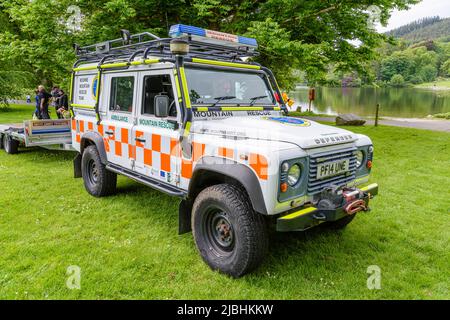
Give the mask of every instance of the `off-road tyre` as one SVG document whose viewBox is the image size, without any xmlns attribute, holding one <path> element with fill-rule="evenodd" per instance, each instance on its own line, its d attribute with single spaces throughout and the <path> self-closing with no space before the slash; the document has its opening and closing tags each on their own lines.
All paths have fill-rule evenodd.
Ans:
<svg viewBox="0 0 450 320">
<path fill-rule="evenodd" d="M 213 269 L 236 278 L 242 276 L 258 267 L 267 253 L 268 247 L 268 232 L 265 219 L 262 215 L 254 211 L 245 190 L 229 184 L 220 184 L 206 188 L 196 197 L 192 210 L 192 227 L 195 243 L 204 261 Z"/>
<path fill-rule="evenodd" d="M 101 197 L 114 194 L 116 190 L 117 178 L 117 174 L 107 170 L 105 165 L 101 161 L 99 153 L 96 146 L 92 145 L 85 148 L 82 157 L 82 161 L 81 165 L 82 175 L 85 187 L 88 193 L 96 197 Z"/>
</svg>

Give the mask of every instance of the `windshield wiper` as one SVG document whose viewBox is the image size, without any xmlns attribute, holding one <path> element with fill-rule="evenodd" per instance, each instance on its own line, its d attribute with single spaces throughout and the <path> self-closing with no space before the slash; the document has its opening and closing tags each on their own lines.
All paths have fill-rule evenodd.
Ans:
<svg viewBox="0 0 450 320">
<path fill-rule="evenodd" d="M 250 106 L 253 106 L 256 101 L 260 99 L 267 98 L 267 95 L 263 95 L 265 96 L 258 96 L 250 98 L 251 102 L 250 101 Z"/>
<path fill-rule="evenodd" d="M 220 97 L 214 97 L 216 98 L 213 98 L 217 100 L 209 107 L 213 107 L 217 105 L 220 101 L 227 100 L 235 99 L 237 97 L 233 96 L 222 96 Z"/>
</svg>

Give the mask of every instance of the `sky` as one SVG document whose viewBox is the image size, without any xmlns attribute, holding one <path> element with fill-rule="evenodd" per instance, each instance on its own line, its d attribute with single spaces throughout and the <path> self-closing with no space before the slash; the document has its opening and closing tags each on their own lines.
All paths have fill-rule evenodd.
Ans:
<svg viewBox="0 0 450 320">
<path fill-rule="evenodd" d="M 436 16 L 440 16 L 441 18 L 450 17 L 450 0 L 424 0 L 421 2 L 413 6 L 407 11 L 399 11 L 395 10 L 392 14 L 387 27 L 383 27 L 379 24 L 376 29 L 380 32 L 388 31 L 409 23 L 414 21 L 425 17 Z"/>
</svg>

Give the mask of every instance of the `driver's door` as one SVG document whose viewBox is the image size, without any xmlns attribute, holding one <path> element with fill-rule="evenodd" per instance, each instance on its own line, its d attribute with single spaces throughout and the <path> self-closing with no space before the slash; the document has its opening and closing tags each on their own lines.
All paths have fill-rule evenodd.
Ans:
<svg viewBox="0 0 450 320">
<path fill-rule="evenodd" d="M 179 132 L 177 129 L 177 123 L 179 123 L 179 110 L 178 99 L 174 84 L 174 77 L 172 69 L 148 71 L 139 73 L 140 82 L 139 89 L 139 98 L 138 107 L 136 113 L 137 122 L 133 129 L 133 139 L 135 143 L 136 158 L 134 168 L 137 173 L 156 179 L 175 186 L 179 186 L 179 176 L 181 164 L 180 151 L 178 142 L 179 138 Z M 158 95 L 167 95 L 169 98 L 169 116 L 164 118 L 155 116 L 155 109 L 154 98 Z"/>
</svg>

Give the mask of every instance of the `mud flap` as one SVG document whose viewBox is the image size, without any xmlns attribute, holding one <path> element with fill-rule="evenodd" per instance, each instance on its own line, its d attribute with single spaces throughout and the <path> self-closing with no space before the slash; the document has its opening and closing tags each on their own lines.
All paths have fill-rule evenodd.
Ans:
<svg viewBox="0 0 450 320">
<path fill-rule="evenodd" d="M 77 153 L 77 155 L 74 159 L 73 161 L 74 173 L 74 178 L 81 178 L 82 176 L 81 167 L 81 163 L 82 157 L 80 153 Z"/>
<path fill-rule="evenodd" d="M 191 231 L 191 220 L 192 202 L 188 200 L 181 200 L 180 204 L 179 205 L 179 230 L 178 234 L 180 235 Z"/>
</svg>

